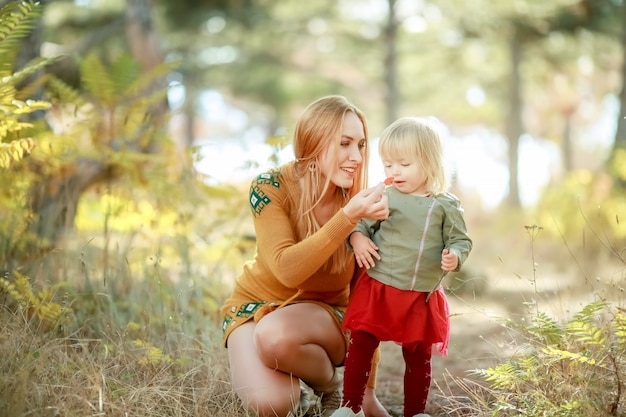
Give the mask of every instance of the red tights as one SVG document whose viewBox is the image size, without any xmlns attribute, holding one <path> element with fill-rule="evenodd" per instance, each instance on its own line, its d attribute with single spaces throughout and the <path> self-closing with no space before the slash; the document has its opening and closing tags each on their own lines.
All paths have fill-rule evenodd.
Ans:
<svg viewBox="0 0 626 417">
<path fill-rule="evenodd" d="M 356 414 L 361 408 L 364 394 L 370 371 L 373 354 L 380 342 L 374 335 L 363 331 L 356 331 L 351 334 L 349 346 L 345 361 L 343 396 L 342 406 L 350 407 Z M 404 386 L 404 416 L 410 417 L 420 413 L 424 413 L 432 377 L 431 370 L 431 353 L 425 351 L 422 344 L 412 349 L 402 346 L 402 352 L 405 363 Z"/>
</svg>

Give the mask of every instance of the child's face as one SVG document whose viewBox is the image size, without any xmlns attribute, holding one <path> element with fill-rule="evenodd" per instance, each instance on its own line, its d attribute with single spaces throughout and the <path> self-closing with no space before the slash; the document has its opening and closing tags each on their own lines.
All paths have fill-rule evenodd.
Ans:
<svg viewBox="0 0 626 417">
<path fill-rule="evenodd" d="M 386 176 L 390 176 L 394 177 L 394 181 L 393 185 L 400 191 L 407 194 L 421 195 L 425 194 L 429 191 L 426 176 L 421 167 L 415 160 L 398 157 L 391 157 L 393 158 L 383 159 L 383 163 Z"/>
</svg>

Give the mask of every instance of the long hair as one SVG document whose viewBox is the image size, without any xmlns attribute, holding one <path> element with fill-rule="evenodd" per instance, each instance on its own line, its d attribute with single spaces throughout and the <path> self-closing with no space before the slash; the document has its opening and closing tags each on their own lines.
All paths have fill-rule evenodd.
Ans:
<svg viewBox="0 0 626 417">
<path fill-rule="evenodd" d="M 412 117 L 404 117 L 397 120 L 387 127 L 381 135 L 379 146 L 379 152 L 382 159 L 410 159 L 420 165 L 426 176 L 428 190 L 435 195 L 445 192 L 448 187 L 443 154 L 443 145 L 439 134 L 432 120 L 426 118 Z"/>
<path fill-rule="evenodd" d="M 333 197 L 335 203 L 334 212 L 338 211 L 346 204 L 349 199 L 367 186 L 367 169 L 369 158 L 367 122 L 363 113 L 343 96 L 333 95 L 320 98 L 309 105 L 304 111 L 295 128 L 293 145 L 296 160 L 295 165 L 295 174 L 302 187 L 301 199 L 299 203 L 299 218 L 296 230 L 300 240 L 313 234 L 321 227 L 315 218 L 313 210 L 330 191 L 331 177 L 322 178 L 319 158 L 330 148 L 335 166 L 339 155 L 344 118 L 347 112 L 354 112 L 362 122 L 365 135 L 366 145 L 362 151 L 362 163 L 355 177 L 353 184 L 349 189 L 335 188 Z M 340 245 L 339 249 L 328 261 L 326 265 L 332 273 L 337 273 L 344 269 L 350 257 L 347 250 L 347 245 Z"/>
</svg>

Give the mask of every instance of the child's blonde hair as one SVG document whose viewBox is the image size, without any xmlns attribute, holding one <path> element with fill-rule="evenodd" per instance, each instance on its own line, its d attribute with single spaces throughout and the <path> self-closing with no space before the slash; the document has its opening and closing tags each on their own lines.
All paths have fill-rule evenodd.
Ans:
<svg viewBox="0 0 626 417">
<path fill-rule="evenodd" d="M 404 117 L 395 121 L 382 132 L 379 144 L 379 152 L 382 159 L 408 159 L 420 164 L 426 177 L 428 190 L 435 195 L 445 192 L 448 187 L 443 154 L 443 145 L 439 134 L 434 122 L 430 118 L 410 117 Z"/>
</svg>

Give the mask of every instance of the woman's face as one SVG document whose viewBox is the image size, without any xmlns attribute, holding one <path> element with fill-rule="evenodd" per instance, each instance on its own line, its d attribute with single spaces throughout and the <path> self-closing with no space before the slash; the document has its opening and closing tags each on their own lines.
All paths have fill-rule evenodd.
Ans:
<svg viewBox="0 0 626 417">
<path fill-rule="evenodd" d="M 320 157 L 321 172 L 323 176 L 330 178 L 331 183 L 338 187 L 347 189 L 353 186 L 354 180 L 362 163 L 366 144 L 364 129 L 362 122 L 354 112 L 348 110 L 344 117 L 342 133 L 340 140 L 339 152 L 336 161 L 334 157 L 335 147 L 331 145 Z"/>
</svg>

